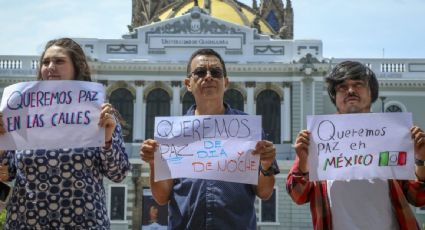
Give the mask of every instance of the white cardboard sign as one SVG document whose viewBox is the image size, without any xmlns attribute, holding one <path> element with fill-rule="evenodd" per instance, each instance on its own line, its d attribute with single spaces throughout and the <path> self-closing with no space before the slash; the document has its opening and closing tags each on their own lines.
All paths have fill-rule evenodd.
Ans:
<svg viewBox="0 0 425 230">
<path fill-rule="evenodd" d="M 213 116 L 191 116 L 169 117 L 155 117 L 155 139 L 159 142 L 159 146 L 155 156 L 155 181 L 176 178 L 190 178 L 209 179 L 252 184 L 258 184 L 259 156 L 251 154 L 262 135 L 261 120 L 261 116 L 237 115 L 217 115 Z"/>
<path fill-rule="evenodd" d="M 357 114 L 319 115 L 307 117 L 308 129 L 311 132 L 310 139 L 308 165 L 309 167 L 309 177 L 310 181 L 325 180 L 373 179 L 402 179 L 406 180 L 415 179 L 414 170 L 414 158 L 413 141 L 411 137 L 410 129 L 412 126 L 412 117 L 411 113 L 361 113 Z"/>
<path fill-rule="evenodd" d="M 7 134 L 0 136 L 0 149 L 7 150 L 40 149 L 87 147 L 93 147 L 102 146 L 104 142 L 104 129 L 99 127 L 98 124 L 100 117 L 101 106 L 104 101 L 104 86 L 98 83 L 82 81 L 61 81 L 52 80 L 48 81 L 43 81 L 23 82 L 12 85 L 5 88 L 2 97 L 0 108 L 3 114 L 3 124 Z"/>
</svg>

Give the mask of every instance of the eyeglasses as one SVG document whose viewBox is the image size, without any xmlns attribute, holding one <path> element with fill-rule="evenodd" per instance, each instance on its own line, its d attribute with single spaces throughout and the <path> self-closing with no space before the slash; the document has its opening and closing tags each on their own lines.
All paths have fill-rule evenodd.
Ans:
<svg viewBox="0 0 425 230">
<path fill-rule="evenodd" d="M 358 81 L 351 84 L 343 83 L 340 84 L 335 87 L 335 91 L 341 93 L 346 93 L 350 88 L 357 91 L 358 90 L 364 89 L 368 86 L 366 82 L 360 81 Z"/>
<path fill-rule="evenodd" d="M 199 67 L 190 73 L 192 74 L 198 78 L 204 78 L 208 73 L 209 72 L 212 78 L 214 78 L 218 79 L 223 77 L 223 71 L 222 69 L 218 67 L 209 69 L 209 70 L 205 67 Z"/>
</svg>

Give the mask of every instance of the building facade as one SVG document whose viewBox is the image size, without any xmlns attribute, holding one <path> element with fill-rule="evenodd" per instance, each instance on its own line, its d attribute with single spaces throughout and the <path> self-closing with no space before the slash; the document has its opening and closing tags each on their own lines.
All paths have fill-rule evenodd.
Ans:
<svg viewBox="0 0 425 230">
<path fill-rule="evenodd" d="M 113 229 L 139 229 L 147 214 L 144 205 L 149 194 L 149 178 L 148 167 L 139 159 L 139 148 L 142 141 L 153 136 L 154 116 L 181 116 L 194 101 L 182 82 L 186 76 L 186 65 L 191 53 L 201 47 L 213 48 L 222 55 L 226 63 L 230 84 L 225 94 L 225 101 L 233 107 L 251 114 L 262 115 L 262 124 L 268 140 L 273 141 L 277 149 L 277 158 L 282 171 L 277 177 L 274 196 L 268 202 L 256 202 L 259 229 L 312 229 L 309 206 L 299 206 L 293 203 L 285 191 L 286 177 L 295 155 L 291 145 L 299 130 L 306 128 L 306 115 L 335 113 L 335 109 L 327 95 L 324 78 L 332 67 L 343 60 L 323 57 L 323 46 L 321 40 L 304 40 L 282 39 L 274 29 L 270 34 L 260 32 L 265 28 L 275 28 L 270 12 L 280 7 L 280 11 L 293 12 L 288 0 L 284 9 L 280 1 L 261 1 L 259 8 L 255 0 L 252 8 L 239 4 L 240 8 L 234 7 L 235 1 L 199 1 L 198 6 L 190 1 L 177 1 L 178 5 L 166 1 L 158 3 L 159 9 L 153 7 L 154 16 L 141 22 L 134 22 L 137 14 L 133 8 L 133 20 L 130 32 L 119 39 L 98 39 L 76 38 L 89 57 L 93 80 L 105 84 L 107 100 L 117 108 L 127 122 L 124 128 L 126 145 L 133 167 L 131 175 L 121 184 L 106 182 L 105 187 L 108 194 L 108 207 Z M 425 96 L 425 59 L 354 59 L 369 66 L 377 75 L 380 87 L 380 97 L 373 107 L 373 112 L 412 112 L 415 125 L 425 127 L 423 103 Z M 0 89 L 18 82 L 35 80 L 38 56 L 27 56 L 0 55 Z M 216 17 L 211 13 L 225 3 L 235 9 L 235 15 L 243 12 L 245 16 L 262 9 L 265 13 L 261 14 L 260 28 Z M 420 224 L 425 223 L 425 210 L 415 209 Z M 283 21 L 293 21 L 293 16 L 280 12 Z M 133 1 L 133 7 L 138 7 L 150 1 Z M 282 33 L 291 34 L 293 30 L 285 33 L 286 24 L 276 19 L 283 26 Z M 162 20 L 152 20 L 156 17 Z"/>
</svg>

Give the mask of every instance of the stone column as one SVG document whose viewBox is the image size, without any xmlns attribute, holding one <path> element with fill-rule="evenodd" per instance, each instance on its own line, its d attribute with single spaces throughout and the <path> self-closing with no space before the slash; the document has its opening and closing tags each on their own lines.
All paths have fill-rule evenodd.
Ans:
<svg viewBox="0 0 425 230">
<path fill-rule="evenodd" d="M 281 107 L 281 138 L 285 144 L 285 142 L 290 142 L 291 140 L 291 84 L 289 83 L 284 83 L 283 86 L 284 95 L 283 100 L 283 104 Z"/>
<path fill-rule="evenodd" d="M 171 115 L 174 116 L 180 116 L 182 112 L 181 113 L 182 105 L 180 99 L 180 93 L 181 85 L 181 81 L 172 81 L 171 84 L 173 92 L 172 104 L 171 111 Z"/>
<path fill-rule="evenodd" d="M 136 98 L 134 108 L 133 125 L 133 139 L 137 142 L 145 139 L 145 104 L 143 99 L 144 95 L 144 81 L 135 81 L 136 91 Z"/>
<path fill-rule="evenodd" d="M 306 119 L 306 115 L 311 114 L 312 114 L 312 90 L 312 85 L 313 79 L 309 76 L 305 76 L 301 81 L 301 88 L 300 92 L 301 106 L 300 105 L 301 111 L 301 117 L 300 124 L 303 129 L 306 127 L 306 122 L 305 124 Z"/>
<path fill-rule="evenodd" d="M 141 164 L 132 164 L 133 169 L 132 170 L 132 178 L 134 189 L 134 201 L 132 213 L 132 223 L 131 225 L 133 230 L 141 230 L 143 203 L 142 205 L 143 197 L 143 181 L 141 177 Z"/>
<path fill-rule="evenodd" d="M 245 84 L 247 92 L 247 98 L 245 106 L 244 111 L 245 112 L 251 115 L 255 115 L 256 113 L 254 105 L 254 90 L 256 86 L 256 83 L 254 82 L 246 82 Z"/>
</svg>

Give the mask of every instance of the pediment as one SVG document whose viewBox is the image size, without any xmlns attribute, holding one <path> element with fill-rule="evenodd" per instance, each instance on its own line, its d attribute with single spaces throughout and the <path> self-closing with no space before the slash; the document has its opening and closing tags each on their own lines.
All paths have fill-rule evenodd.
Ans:
<svg viewBox="0 0 425 230">
<path fill-rule="evenodd" d="M 189 12 L 181 16 L 140 27 L 136 29 L 139 35 L 146 34 L 180 35 L 205 35 L 205 36 L 213 34 L 219 35 L 228 34 L 253 33 L 253 29 L 248 27 L 235 24 L 216 18 L 210 16 L 194 8 Z"/>
<path fill-rule="evenodd" d="M 138 37 L 143 45 L 147 55 L 168 54 L 174 50 L 177 52 L 185 52 L 181 49 L 189 49 L 194 50 L 198 48 L 204 47 L 224 49 L 225 54 L 242 54 L 244 46 L 249 42 L 248 40 L 253 38 L 254 29 L 225 21 L 212 17 L 207 14 L 202 12 L 199 8 L 194 7 L 187 13 L 181 16 L 159 22 L 145 26 L 140 27 L 136 29 Z"/>
</svg>

